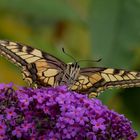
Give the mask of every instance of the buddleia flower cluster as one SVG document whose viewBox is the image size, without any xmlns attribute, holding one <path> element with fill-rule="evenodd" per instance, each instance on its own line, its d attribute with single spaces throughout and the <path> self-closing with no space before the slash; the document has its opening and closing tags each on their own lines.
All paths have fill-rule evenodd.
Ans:
<svg viewBox="0 0 140 140">
<path fill-rule="evenodd" d="M 101 103 L 101 101 L 97 99 L 89 99 L 86 95 L 82 95 L 72 91 L 70 91 L 64 86 L 45 88 L 36 89 L 21 87 L 15 90 L 12 84 L 0 84 L 0 140 L 47 140 L 110 140 L 133 140 L 137 137 L 137 133 L 133 130 L 131 126 L 131 122 L 123 115 L 121 115 L 109 109 Z"/>
</svg>

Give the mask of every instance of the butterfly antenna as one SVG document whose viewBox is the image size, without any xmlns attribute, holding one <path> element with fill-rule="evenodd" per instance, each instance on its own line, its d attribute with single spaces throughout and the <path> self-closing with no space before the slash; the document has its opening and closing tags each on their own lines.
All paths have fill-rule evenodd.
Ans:
<svg viewBox="0 0 140 140">
<path fill-rule="evenodd" d="M 102 59 L 101 57 L 100 59 L 94 60 L 80 60 L 76 62 L 78 63 L 84 61 L 96 62 L 100 62 Z"/>
<path fill-rule="evenodd" d="M 65 51 L 63 47 L 62 49 L 63 53 L 68 56 L 74 60 L 75 63 L 76 61 L 76 59 L 72 56 L 70 55 L 66 52 Z"/>
</svg>

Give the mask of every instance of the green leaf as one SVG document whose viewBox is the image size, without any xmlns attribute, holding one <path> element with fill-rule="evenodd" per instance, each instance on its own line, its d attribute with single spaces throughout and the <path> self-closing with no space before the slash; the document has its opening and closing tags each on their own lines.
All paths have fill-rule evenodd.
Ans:
<svg viewBox="0 0 140 140">
<path fill-rule="evenodd" d="M 140 28 L 140 0 L 108 0 L 104 1 L 100 0 L 93 0 L 91 5 L 90 24 L 92 37 L 93 53 L 96 57 L 102 57 L 103 59 L 102 63 L 107 66 L 111 66 L 121 68 L 130 69 L 133 60 L 135 49 L 140 46 L 140 32 L 139 34 Z"/>
<path fill-rule="evenodd" d="M 30 19 L 32 20 L 36 20 L 40 22 L 44 22 L 44 21 L 48 22 L 50 20 L 48 19 L 56 20 L 60 19 L 67 20 L 76 20 L 76 21 L 80 19 L 78 15 L 66 2 L 59 0 L 50 0 L 52 1 L 44 0 L 11 0 L 9 3 L 9 0 L 0 0 L 0 8 L 1 10 L 5 10 L 6 9 L 9 13 L 12 12 L 16 13 L 16 15 L 20 15 L 18 16 L 24 15 Z"/>
</svg>

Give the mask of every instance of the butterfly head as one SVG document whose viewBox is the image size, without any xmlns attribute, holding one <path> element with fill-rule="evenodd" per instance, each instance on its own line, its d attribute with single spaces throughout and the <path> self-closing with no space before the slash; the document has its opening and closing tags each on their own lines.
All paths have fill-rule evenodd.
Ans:
<svg viewBox="0 0 140 140">
<path fill-rule="evenodd" d="M 80 64 L 79 66 L 78 62 L 69 62 L 71 63 L 67 63 L 67 65 L 69 68 L 78 69 L 80 68 Z"/>
<path fill-rule="evenodd" d="M 65 85 L 69 87 L 70 88 L 76 81 L 80 71 L 80 67 L 78 63 L 76 62 L 72 63 L 68 63 L 63 75 L 61 82 L 60 80 L 60 85 Z"/>
<path fill-rule="evenodd" d="M 80 71 L 80 67 L 78 63 L 76 62 L 72 62 L 74 63 L 68 63 L 67 66 L 66 71 L 70 78 L 70 79 L 74 80 L 78 78 L 77 77 Z"/>
</svg>

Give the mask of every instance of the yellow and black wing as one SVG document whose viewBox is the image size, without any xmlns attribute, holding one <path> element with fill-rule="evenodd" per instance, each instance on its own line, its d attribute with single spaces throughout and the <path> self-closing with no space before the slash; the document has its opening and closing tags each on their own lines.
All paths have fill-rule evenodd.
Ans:
<svg viewBox="0 0 140 140">
<path fill-rule="evenodd" d="M 106 89 L 116 87 L 126 88 L 133 87 L 139 87 L 140 85 L 140 74 L 139 72 L 129 71 L 122 70 L 118 69 L 106 68 L 90 67 L 92 68 L 82 68 L 80 71 L 80 73 L 76 83 L 73 85 L 72 89 L 81 92 L 90 94 L 89 95 L 89 97 L 94 97 L 98 95 L 98 94 Z"/>
<path fill-rule="evenodd" d="M 40 49 L 35 49 L 30 46 L 19 43 L 7 41 L 0 40 L 0 53 L 3 57 L 4 56 L 9 59 L 9 60 L 22 68 L 22 72 L 25 80 L 27 80 L 29 84 L 33 84 L 34 83 L 38 85 L 45 86 L 49 86 L 47 85 L 53 86 L 57 84 L 57 78 L 58 80 L 61 76 L 66 66 L 66 64 L 60 60 L 53 56 L 49 54 L 39 50 Z"/>
</svg>

